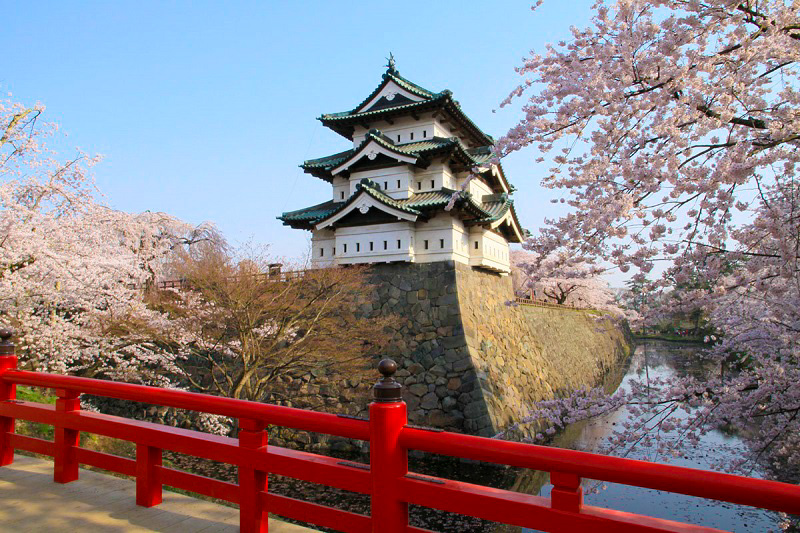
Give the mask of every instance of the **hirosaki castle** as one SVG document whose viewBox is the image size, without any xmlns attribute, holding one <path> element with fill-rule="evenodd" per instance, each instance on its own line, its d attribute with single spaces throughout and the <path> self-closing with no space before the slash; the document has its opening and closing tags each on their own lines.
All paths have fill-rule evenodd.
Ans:
<svg viewBox="0 0 800 533">
<path fill-rule="evenodd" d="M 430 262 L 450 260 L 504 274 L 510 272 L 509 243 L 520 243 L 524 237 L 510 197 L 514 189 L 508 182 L 500 165 L 491 163 L 493 139 L 478 128 L 464 113 L 450 91 L 432 92 L 401 77 L 391 58 L 388 67 L 376 89 L 351 111 L 321 115 L 321 123 L 352 142 L 352 149 L 304 162 L 301 166 L 306 172 L 331 184 L 331 199 L 320 204 L 285 213 L 278 218 L 291 227 L 312 231 L 312 265 L 395 262 Z M 452 201 L 457 191 L 462 192 Z"/>
</svg>

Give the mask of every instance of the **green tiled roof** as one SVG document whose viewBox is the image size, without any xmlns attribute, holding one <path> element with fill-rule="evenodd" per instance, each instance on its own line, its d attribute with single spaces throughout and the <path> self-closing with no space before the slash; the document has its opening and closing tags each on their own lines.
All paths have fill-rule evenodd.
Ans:
<svg viewBox="0 0 800 533">
<path fill-rule="evenodd" d="M 501 194 L 483 195 L 481 207 L 487 213 L 486 222 L 492 222 L 500 219 L 506 214 L 513 204 L 513 201 L 509 199 L 507 194 L 503 193 Z"/>
<path fill-rule="evenodd" d="M 394 81 L 397 85 L 414 94 L 423 98 L 429 99 L 433 97 L 437 94 L 422 87 L 401 76 L 398 71 L 390 67 L 382 77 L 382 81 L 374 91 L 352 110 L 345 113 L 353 113 L 365 105 L 380 92 L 389 81 Z"/>
<path fill-rule="evenodd" d="M 428 156 L 449 151 L 462 164 L 470 166 L 483 164 L 491 159 L 491 151 L 488 147 L 475 149 L 467 149 L 457 137 L 446 138 L 440 137 L 400 144 L 396 143 L 376 129 L 372 129 L 367 134 L 364 140 L 358 147 L 325 157 L 305 161 L 301 166 L 305 171 L 328 181 L 332 180 L 332 171 L 356 154 L 369 142 L 374 141 L 393 152 L 416 158 L 424 164 Z"/>
<path fill-rule="evenodd" d="M 358 105 L 350 111 L 324 114 L 318 118 L 322 123 L 348 139 L 352 139 L 353 125 L 367 122 L 372 119 L 408 114 L 436 109 L 443 109 L 472 136 L 475 143 L 490 145 L 494 143 L 494 139 L 483 131 L 471 120 L 462 111 L 459 103 L 453 99 L 452 91 L 447 90 L 436 92 L 430 91 L 404 78 L 395 70 L 390 68 L 382 77 L 382 81 L 375 90 Z M 357 112 L 361 108 L 377 95 L 390 81 L 423 99 L 422 101 L 409 103 L 407 99 L 400 100 L 397 105 L 391 105 L 383 106 L 378 109 Z"/>
<path fill-rule="evenodd" d="M 324 218 L 337 210 L 340 204 L 332 201 L 328 201 L 323 203 L 300 210 L 283 213 L 278 219 L 284 221 L 284 223 L 290 225 L 291 222 L 303 223 L 312 222 L 318 219 Z"/>
<path fill-rule="evenodd" d="M 339 153 L 324 157 L 306 161 L 300 166 L 306 170 L 313 169 L 332 169 L 348 159 L 355 151 L 353 148 Z"/>
<path fill-rule="evenodd" d="M 361 193 L 369 195 L 385 205 L 416 216 L 426 216 L 431 212 L 445 208 L 450 202 L 455 191 L 447 189 L 417 193 L 406 199 L 394 199 L 382 192 L 377 184 L 368 179 L 363 179 L 357 186 L 357 191 L 345 202 L 336 202 L 330 201 L 307 208 L 285 213 L 277 218 L 287 225 L 297 228 L 310 229 L 318 223 L 345 209 L 353 203 Z M 470 223 L 477 224 L 490 223 L 503 217 L 513 204 L 506 194 L 485 195 L 482 202 L 476 201 L 471 195 L 465 194 L 455 203 L 458 209 L 468 215 Z"/>
</svg>

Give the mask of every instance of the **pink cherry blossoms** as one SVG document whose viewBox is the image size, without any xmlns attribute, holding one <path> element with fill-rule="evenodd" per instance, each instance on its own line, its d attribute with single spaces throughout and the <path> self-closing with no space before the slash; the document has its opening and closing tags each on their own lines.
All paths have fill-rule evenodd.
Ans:
<svg viewBox="0 0 800 533">
<path fill-rule="evenodd" d="M 800 86 L 797 79 L 800 56 L 800 8 L 797 3 L 776 0 L 730 1 L 621 0 L 615 3 L 598 0 L 590 28 L 573 28 L 570 41 L 548 46 L 542 54 L 532 53 L 518 70 L 524 80 L 502 104 L 524 99 L 524 118 L 498 142 L 498 158 L 530 146 L 554 163 L 542 184 L 562 194 L 571 211 L 546 225 L 525 247 L 544 257 L 591 257 L 601 264 L 633 274 L 634 283 L 663 274 L 647 290 L 659 303 L 642 309 L 652 320 L 676 310 L 702 309 L 722 335 L 707 357 L 714 376 L 679 378 L 650 386 L 643 402 L 642 389 L 608 400 L 593 392 L 554 405 L 542 406 L 541 418 L 564 422 L 606 411 L 606 406 L 627 404 L 636 418 L 616 437 L 620 443 L 655 437 L 664 424 L 684 432 L 688 444 L 704 432 L 723 425 L 752 434 L 750 460 L 770 459 L 782 465 L 800 465 L 800 280 L 800 192 L 797 181 L 800 158 Z"/>
<path fill-rule="evenodd" d="M 182 245 L 198 236 L 198 230 L 170 216 L 160 213 L 129 214 L 113 210 L 99 203 L 87 169 L 99 160 L 80 152 L 69 161 L 59 161 L 43 142 L 54 136 L 58 127 L 41 123 L 42 105 L 30 108 L 8 101 L 0 101 L 0 283 L 0 321 L 14 328 L 22 365 L 29 368 L 119 379 L 165 383 L 167 371 L 175 370 L 174 357 L 162 348 L 153 333 L 166 326 L 166 317 L 145 307 L 142 288 L 158 276 L 164 257 L 176 246 Z"/>
</svg>

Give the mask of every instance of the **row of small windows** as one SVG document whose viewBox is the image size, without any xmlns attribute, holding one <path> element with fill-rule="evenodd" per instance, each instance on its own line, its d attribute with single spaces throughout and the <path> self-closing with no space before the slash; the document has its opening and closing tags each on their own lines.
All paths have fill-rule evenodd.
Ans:
<svg viewBox="0 0 800 533">
<path fill-rule="evenodd" d="M 369 251 L 375 251 L 375 245 L 374 241 L 369 241 Z M 385 240 L 383 242 L 383 250 L 389 250 L 389 241 Z M 348 248 L 346 243 L 342 244 L 343 253 L 347 254 Z M 400 249 L 402 246 L 402 242 L 399 238 L 396 242 L 397 249 Z M 361 252 L 361 243 L 356 243 L 356 252 Z M 320 249 L 320 257 L 324 257 L 325 248 L 321 247 Z M 334 255 L 336 255 L 336 249 L 335 246 L 332 250 Z"/>
<path fill-rule="evenodd" d="M 440 249 L 444 249 L 445 245 L 445 240 L 443 239 L 439 239 L 439 243 Z M 424 240 L 424 249 L 427 250 L 429 249 L 429 242 L 428 240 Z"/>
<path fill-rule="evenodd" d="M 417 190 L 421 192 L 423 183 L 421 180 L 416 183 L 417 187 Z M 388 181 L 383 181 L 383 190 L 385 191 L 389 189 L 388 185 Z M 346 191 L 340 191 L 340 200 L 344 200 L 346 195 Z M 430 188 L 435 190 L 435 180 L 431 179 L 430 182 Z M 396 185 L 397 189 L 401 189 L 401 180 L 397 180 Z"/>
<path fill-rule="evenodd" d="M 409 133 L 409 141 L 413 141 L 414 139 L 414 133 L 413 131 Z M 422 130 L 422 136 L 423 138 L 427 138 L 427 130 Z M 402 136 L 401 134 L 397 134 L 397 142 L 402 142 Z"/>
<path fill-rule="evenodd" d="M 493 246 L 489 246 L 486 251 L 489 256 L 493 256 L 499 258 L 507 259 L 507 252 L 500 250 Z M 422 241 L 424 250 L 431 250 L 431 242 L 427 239 Z M 369 252 L 375 251 L 376 248 L 374 240 L 367 243 Z M 382 243 L 382 250 L 389 250 L 389 241 L 385 239 Z M 361 242 L 355 243 L 355 253 L 361 253 Z M 439 249 L 445 249 L 445 239 L 439 239 Z M 474 250 L 479 250 L 480 246 L 478 240 L 474 240 L 473 244 Z M 348 244 L 342 243 L 342 250 L 345 255 L 348 251 Z M 325 256 L 325 248 L 321 247 L 319 251 L 320 258 Z M 396 242 L 396 249 L 401 249 L 402 242 L 399 238 Z M 335 246 L 332 250 L 334 256 L 337 254 Z"/>
<path fill-rule="evenodd" d="M 368 244 L 368 251 L 375 251 L 375 242 L 371 240 Z M 431 249 L 430 242 L 429 240 L 423 240 L 423 246 L 425 250 Z M 388 250 L 389 246 L 389 241 L 385 240 L 382 243 L 382 250 Z M 445 249 L 445 239 L 439 239 L 439 249 Z M 361 243 L 357 242 L 355 245 L 355 252 L 357 253 L 361 252 Z M 344 242 L 342 245 L 342 251 L 346 254 L 348 250 L 348 245 Z M 322 247 L 319 249 L 320 257 L 324 257 L 326 248 Z M 396 242 L 397 249 L 402 248 L 402 243 L 399 238 Z M 336 248 L 334 247 L 332 251 L 334 256 L 336 253 Z M 475 244 L 476 250 L 478 245 L 478 244 L 476 240 Z"/>
</svg>

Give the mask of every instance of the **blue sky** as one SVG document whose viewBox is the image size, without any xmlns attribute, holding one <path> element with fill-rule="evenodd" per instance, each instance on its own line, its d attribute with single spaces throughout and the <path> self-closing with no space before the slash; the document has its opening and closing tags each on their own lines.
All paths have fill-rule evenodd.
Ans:
<svg viewBox="0 0 800 533">
<path fill-rule="evenodd" d="M 334 2 L 4 2 L 3 59 L 0 90 L 29 105 L 39 101 L 47 106 L 46 120 L 58 122 L 68 137 L 57 144 L 105 156 L 93 173 L 110 206 L 127 211 L 164 211 L 193 223 L 213 221 L 231 241 L 269 244 L 275 257 L 298 257 L 305 252 L 310 234 L 283 226 L 274 218 L 281 213 L 329 199 L 330 185 L 299 170 L 301 161 L 347 149 L 350 142 L 318 124 L 319 114 L 350 110 L 378 85 L 390 50 L 402 75 L 431 90 L 451 89 L 469 116 L 485 131 L 498 138 L 521 117 L 519 108 L 491 112 L 520 80 L 514 69 L 529 49 L 543 50 L 545 43 L 568 38 L 570 25 L 585 26 L 590 17 L 589 0 L 549 1 L 533 13 L 525 1 Z M 535 147 L 510 157 L 503 165 L 517 191 L 515 199 L 522 224 L 533 231 L 557 211 L 548 201 L 557 193 L 538 187 L 547 165 L 535 165 Z"/>
</svg>

